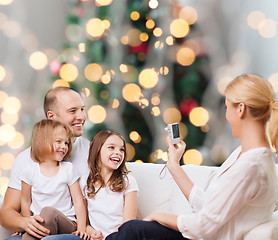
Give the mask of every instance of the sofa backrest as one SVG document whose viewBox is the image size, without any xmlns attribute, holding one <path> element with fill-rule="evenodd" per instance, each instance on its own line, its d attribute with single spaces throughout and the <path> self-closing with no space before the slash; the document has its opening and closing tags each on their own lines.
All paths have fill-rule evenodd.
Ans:
<svg viewBox="0 0 278 240">
<path fill-rule="evenodd" d="M 139 189 L 138 202 L 138 208 L 144 218 L 146 216 L 154 211 L 165 211 L 175 213 L 186 213 L 192 210 L 191 208 L 180 190 L 175 183 L 169 171 L 165 168 L 164 172 L 160 175 L 161 171 L 165 165 L 163 164 L 141 163 L 127 163 L 127 166 L 131 173 L 136 179 L 138 184 Z M 210 176 L 212 176 L 215 167 L 200 166 L 190 165 L 183 165 L 182 167 L 184 171 L 188 174 L 192 181 L 198 183 L 199 187 L 205 188 L 209 180 Z"/>
</svg>

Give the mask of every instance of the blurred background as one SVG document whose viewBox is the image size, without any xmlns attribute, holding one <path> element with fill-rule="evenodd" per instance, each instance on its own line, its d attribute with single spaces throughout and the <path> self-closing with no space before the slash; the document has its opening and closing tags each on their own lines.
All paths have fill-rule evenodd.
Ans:
<svg viewBox="0 0 278 240">
<path fill-rule="evenodd" d="M 85 125 L 85 136 L 90 140 L 97 131 L 103 128 L 112 128 L 120 132 L 127 139 L 128 161 L 162 163 L 167 161 L 166 133 L 164 129 L 168 123 L 179 122 L 181 136 L 187 144 L 186 152 L 181 160 L 181 164 L 211 165 L 220 165 L 235 147 L 239 145 L 238 140 L 232 138 L 230 128 L 225 119 L 225 113 L 223 92 L 227 84 L 236 76 L 248 72 L 261 75 L 272 83 L 276 93 L 278 89 L 278 59 L 277 14 L 278 2 L 274 0 L 263 1 L 259 0 L 232 1 L 226 0 L 163 0 L 79 0 L 58 1 L 54 0 L 0 0 L 0 196 L 4 195 L 9 178 L 10 170 L 16 155 L 29 146 L 33 125 L 45 117 L 42 106 L 45 93 L 51 88 L 58 86 L 68 86 L 74 88 L 84 97 L 86 105 L 87 121 Z"/>
</svg>

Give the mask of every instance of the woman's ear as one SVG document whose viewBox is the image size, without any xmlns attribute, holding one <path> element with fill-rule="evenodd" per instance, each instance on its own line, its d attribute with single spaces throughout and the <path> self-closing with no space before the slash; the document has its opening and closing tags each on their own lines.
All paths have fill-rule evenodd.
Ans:
<svg viewBox="0 0 278 240">
<path fill-rule="evenodd" d="M 242 118 L 243 117 L 245 112 L 246 112 L 246 105 L 243 103 L 239 103 L 238 106 L 238 113 L 240 118 Z"/>
</svg>

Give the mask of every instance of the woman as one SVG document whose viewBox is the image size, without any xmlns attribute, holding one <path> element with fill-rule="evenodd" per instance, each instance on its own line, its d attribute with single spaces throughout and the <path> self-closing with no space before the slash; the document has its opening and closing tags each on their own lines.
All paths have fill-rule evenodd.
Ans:
<svg viewBox="0 0 278 240">
<path fill-rule="evenodd" d="M 258 76 L 250 74 L 244 74 L 234 79 L 227 87 L 225 91 L 226 99 L 226 117 L 232 128 L 232 136 L 241 140 L 241 146 L 235 150 L 220 168 L 218 173 L 205 192 L 193 183 L 179 165 L 179 161 L 185 149 L 185 143 L 181 141 L 181 147 L 174 146 L 168 137 L 169 151 L 169 158 L 167 166 L 175 181 L 193 208 L 194 212 L 186 215 L 176 215 L 168 213 L 156 212 L 146 217 L 144 221 L 133 220 L 122 225 L 117 233 L 110 234 L 105 240 L 146 239 L 195 239 L 232 240 L 243 239 L 245 234 L 254 227 L 270 219 L 277 199 L 277 183 L 273 156 L 266 132 L 267 122 L 269 127 L 269 138 L 271 144 L 277 152 L 278 148 L 278 132 L 277 128 L 278 114 L 278 104 L 274 98 L 274 93 L 270 83 Z"/>
</svg>

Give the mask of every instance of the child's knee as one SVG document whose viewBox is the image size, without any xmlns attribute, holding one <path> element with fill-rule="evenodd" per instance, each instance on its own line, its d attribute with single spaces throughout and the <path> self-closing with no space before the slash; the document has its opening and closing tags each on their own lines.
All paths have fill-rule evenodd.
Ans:
<svg viewBox="0 0 278 240">
<path fill-rule="evenodd" d="M 44 222 L 48 222 L 49 220 L 52 221 L 56 217 L 58 213 L 57 209 L 56 209 L 52 207 L 45 207 L 41 210 L 40 215 L 44 220 Z"/>
</svg>

